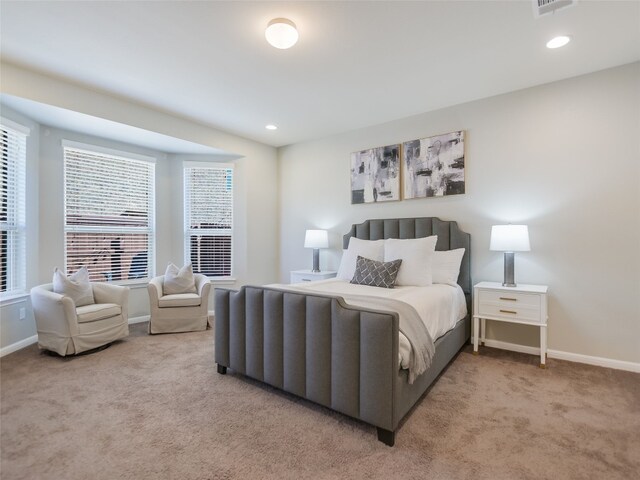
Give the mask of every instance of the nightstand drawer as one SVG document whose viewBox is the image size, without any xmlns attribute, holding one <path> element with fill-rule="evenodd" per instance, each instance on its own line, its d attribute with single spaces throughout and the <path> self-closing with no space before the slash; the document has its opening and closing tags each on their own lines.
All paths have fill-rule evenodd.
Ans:
<svg viewBox="0 0 640 480">
<path fill-rule="evenodd" d="M 499 291 L 492 291 L 480 290 L 479 295 L 480 304 L 488 303 L 486 304 L 497 304 L 506 307 L 520 307 L 522 306 L 540 308 L 540 295 L 522 293 Z"/>
<path fill-rule="evenodd" d="M 481 300 L 479 304 L 479 315 L 524 321 L 541 322 L 541 317 L 539 306 L 524 305 L 497 303 L 486 303 Z"/>
<path fill-rule="evenodd" d="M 295 283 L 308 282 L 317 280 L 317 279 L 300 275 L 291 275 L 291 283 Z"/>
<path fill-rule="evenodd" d="M 336 277 L 337 271 L 328 271 L 314 272 L 310 270 L 300 270 L 296 271 L 290 271 L 290 283 L 296 283 L 309 282 L 314 281 L 323 280 Z"/>
</svg>

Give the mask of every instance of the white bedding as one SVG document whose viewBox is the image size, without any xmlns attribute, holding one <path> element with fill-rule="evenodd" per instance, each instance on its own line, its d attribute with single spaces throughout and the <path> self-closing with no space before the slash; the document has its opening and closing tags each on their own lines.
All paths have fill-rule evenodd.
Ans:
<svg viewBox="0 0 640 480">
<path fill-rule="evenodd" d="M 332 279 L 296 284 L 296 288 L 333 295 L 359 295 L 389 298 L 407 303 L 416 310 L 426 327 L 434 342 L 445 333 L 453 328 L 458 321 L 467 315 L 466 299 L 462 288 L 458 285 L 434 284 L 426 287 L 408 286 L 400 286 L 390 289 L 353 284 L 336 278 Z M 400 332 L 399 339 L 399 350 L 400 364 L 402 368 L 408 368 L 411 349 L 411 344 L 404 334 Z"/>
</svg>

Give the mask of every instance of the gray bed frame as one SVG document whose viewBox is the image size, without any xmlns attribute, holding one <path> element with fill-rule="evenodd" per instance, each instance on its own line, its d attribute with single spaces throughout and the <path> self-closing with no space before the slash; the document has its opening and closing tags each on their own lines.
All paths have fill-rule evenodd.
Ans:
<svg viewBox="0 0 640 480">
<path fill-rule="evenodd" d="M 459 321 L 454 328 L 435 341 L 436 350 L 430 368 L 409 385 L 406 370 L 400 369 L 398 356 L 399 314 L 348 306 L 341 297 L 318 294 L 301 294 L 264 286 L 243 286 L 240 291 L 215 288 L 215 358 L 218 373 L 225 375 L 227 368 L 370 424 L 377 427 L 378 439 L 390 446 L 394 445 L 396 431 L 401 421 L 470 337 L 470 315 Z M 344 236 L 343 245 L 346 249 L 351 237 L 369 240 L 392 238 L 407 239 L 438 235 L 436 250 L 465 249 L 458 281 L 466 296 L 468 312 L 471 312 L 470 235 L 460 230 L 456 222 L 430 217 L 369 220 L 352 226 L 351 231 Z"/>
</svg>

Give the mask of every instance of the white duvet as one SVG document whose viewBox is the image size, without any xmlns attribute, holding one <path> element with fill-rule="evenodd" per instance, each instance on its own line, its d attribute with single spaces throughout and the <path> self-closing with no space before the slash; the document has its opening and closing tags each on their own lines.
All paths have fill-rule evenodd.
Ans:
<svg viewBox="0 0 640 480">
<path fill-rule="evenodd" d="M 428 287 L 406 286 L 397 286 L 392 289 L 353 284 L 347 281 L 335 279 L 325 280 L 295 284 L 296 289 L 302 289 L 319 293 L 335 295 L 361 295 L 381 298 L 389 298 L 407 303 L 415 309 L 426 327 L 434 342 L 441 336 L 453 328 L 458 321 L 467 315 L 467 308 L 464 292 L 459 285 L 434 284 Z M 401 331 L 399 337 L 399 350 L 400 364 L 402 368 L 408 368 L 411 354 L 411 343 Z"/>
</svg>

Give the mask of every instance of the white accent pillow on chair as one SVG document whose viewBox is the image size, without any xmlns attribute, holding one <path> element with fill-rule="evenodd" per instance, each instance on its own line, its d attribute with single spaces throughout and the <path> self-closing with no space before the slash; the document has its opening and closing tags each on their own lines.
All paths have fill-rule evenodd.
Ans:
<svg viewBox="0 0 640 480">
<path fill-rule="evenodd" d="M 175 264 L 169 263 L 165 273 L 163 284 L 163 295 L 181 294 L 188 293 L 197 293 L 194 276 L 191 263 L 190 263 L 179 269 Z"/>
<path fill-rule="evenodd" d="M 86 267 L 81 267 L 79 270 L 67 277 L 63 271 L 56 267 L 53 276 L 53 292 L 70 297 L 73 300 L 76 307 L 88 305 L 95 303 L 92 287 L 89 278 L 89 273 Z"/>
</svg>

